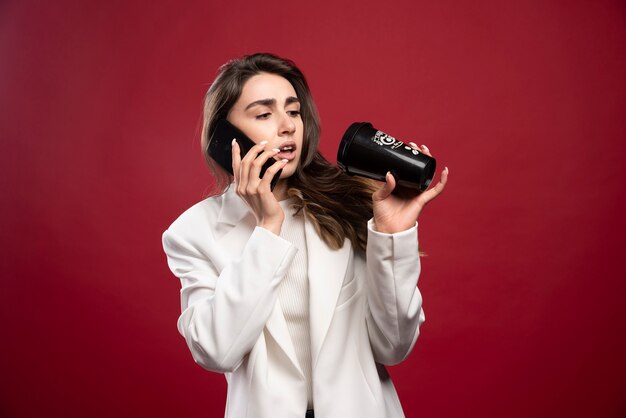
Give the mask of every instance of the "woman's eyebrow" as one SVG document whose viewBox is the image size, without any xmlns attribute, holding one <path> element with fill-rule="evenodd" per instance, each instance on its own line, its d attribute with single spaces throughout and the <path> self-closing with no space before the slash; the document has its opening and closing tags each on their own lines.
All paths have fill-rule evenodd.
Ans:
<svg viewBox="0 0 626 418">
<path fill-rule="evenodd" d="M 275 99 L 262 99 L 260 100 L 254 101 L 247 105 L 244 111 L 246 111 L 252 107 L 258 105 L 262 105 L 270 107 L 273 105 L 275 105 L 276 101 Z"/>
<path fill-rule="evenodd" d="M 271 99 L 267 98 L 269 99 L 262 99 L 254 101 L 247 105 L 244 111 L 246 111 L 252 107 L 255 106 L 259 105 L 266 106 L 270 107 L 276 104 L 276 100 L 275 99 Z M 300 101 L 297 97 L 291 96 L 290 96 L 286 98 L 285 102 L 285 106 L 286 106 L 293 103 L 299 103 Z"/>
</svg>

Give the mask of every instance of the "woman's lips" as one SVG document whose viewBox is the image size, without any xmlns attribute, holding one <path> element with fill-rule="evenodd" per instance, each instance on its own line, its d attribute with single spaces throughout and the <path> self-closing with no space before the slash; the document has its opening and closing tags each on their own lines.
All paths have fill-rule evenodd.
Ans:
<svg viewBox="0 0 626 418">
<path fill-rule="evenodd" d="M 296 158 L 296 147 L 295 142 L 288 142 L 284 143 L 279 147 L 280 151 L 275 157 L 276 158 L 281 160 L 283 159 L 292 160 Z"/>
<path fill-rule="evenodd" d="M 289 151 L 281 152 L 277 154 L 276 155 L 277 158 L 282 160 L 283 159 L 291 160 L 295 159 L 296 155 L 295 149 L 294 151 Z"/>
</svg>

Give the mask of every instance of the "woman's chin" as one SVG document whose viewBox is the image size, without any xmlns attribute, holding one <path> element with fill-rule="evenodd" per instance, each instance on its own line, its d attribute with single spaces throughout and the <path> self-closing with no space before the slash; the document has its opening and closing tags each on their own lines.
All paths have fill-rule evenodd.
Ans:
<svg viewBox="0 0 626 418">
<path fill-rule="evenodd" d="M 287 164 L 282 170 L 280 177 L 280 179 L 286 179 L 292 176 L 295 172 L 297 167 L 297 163 L 295 159 L 294 161 L 287 162 Z"/>
</svg>

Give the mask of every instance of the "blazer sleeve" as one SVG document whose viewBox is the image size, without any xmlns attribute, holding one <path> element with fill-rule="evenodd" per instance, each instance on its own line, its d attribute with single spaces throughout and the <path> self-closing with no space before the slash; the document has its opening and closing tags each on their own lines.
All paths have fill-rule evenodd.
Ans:
<svg viewBox="0 0 626 418">
<path fill-rule="evenodd" d="M 368 239 L 366 253 L 367 276 L 368 284 L 366 320 L 369 338 L 376 362 L 391 365 L 399 363 L 405 359 L 411 351 L 419 334 L 419 328 L 425 319 L 422 307 L 422 298 L 417 286 L 420 270 L 420 261 L 418 251 L 417 224 L 408 230 L 393 234 L 387 234 L 374 231 L 372 219 L 368 223 Z"/>
<path fill-rule="evenodd" d="M 183 231 L 179 232 L 171 227 L 163 233 L 162 240 L 169 267 L 175 276 L 181 279 L 181 314 L 177 324 L 179 332 L 185 339 L 195 361 L 205 369 L 218 372 L 233 372 L 241 363 L 258 339 L 275 305 L 278 285 L 284 276 L 297 250 L 292 244 L 263 228 L 255 227 L 241 254 L 234 258 L 219 272 L 211 261 L 211 255 L 217 251 L 218 243 L 212 238 L 203 235 L 201 239 Z"/>
</svg>

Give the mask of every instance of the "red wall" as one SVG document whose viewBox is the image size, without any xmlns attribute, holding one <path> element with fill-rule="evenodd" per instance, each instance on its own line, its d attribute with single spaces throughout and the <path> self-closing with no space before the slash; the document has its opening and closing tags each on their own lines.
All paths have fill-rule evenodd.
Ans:
<svg viewBox="0 0 626 418">
<path fill-rule="evenodd" d="M 441 163 L 450 167 L 449 189 L 420 217 L 420 237 L 427 254 L 420 283 L 427 320 L 416 348 L 407 361 L 391 370 L 408 417 L 626 417 L 626 276 L 625 271 L 626 5 L 621 1 L 409 1 L 394 3 L 332 2 L 332 7 L 313 2 L 188 1 L 100 2 L 69 0 L 42 2 L 4 0 L 0 5 L 0 97 L 2 257 L 0 417 L 220 417 L 224 410 L 225 380 L 196 366 L 175 326 L 179 311 L 178 281 L 168 271 L 159 236 L 175 217 L 204 196 L 213 183 L 199 151 L 198 128 L 202 98 L 219 65 L 230 58 L 257 51 L 271 51 L 295 60 L 308 76 L 323 121 L 323 151 L 332 160 L 341 135 L 350 122 L 367 120 L 396 137 L 427 144 Z"/>
</svg>

